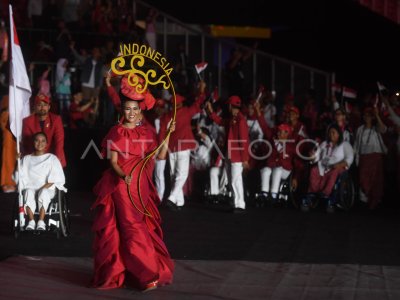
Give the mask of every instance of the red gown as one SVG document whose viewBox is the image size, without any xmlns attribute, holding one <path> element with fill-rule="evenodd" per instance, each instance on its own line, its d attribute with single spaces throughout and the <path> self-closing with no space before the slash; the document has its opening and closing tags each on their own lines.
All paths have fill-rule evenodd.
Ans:
<svg viewBox="0 0 400 300">
<path fill-rule="evenodd" d="M 97 199 L 92 207 L 97 209 L 96 215 L 92 229 L 95 233 L 94 246 L 94 275 L 92 281 L 92 286 L 97 288 L 108 289 L 121 287 L 124 282 L 142 290 L 151 282 L 158 280 L 158 286 L 172 283 L 174 264 L 163 241 L 163 234 L 160 226 L 161 220 L 157 207 L 160 202 L 155 188 L 152 182 L 152 174 L 154 166 L 154 160 L 150 159 L 144 168 L 140 182 L 140 189 L 143 203 L 139 200 L 137 181 L 143 162 L 142 158 L 157 147 L 155 131 L 145 123 L 132 129 L 125 128 L 121 125 L 116 125 L 109 131 L 102 144 L 103 149 L 109 149 L 118 152 L 118 163 L 126 174 L 129 174 L 133 166 L 138 165 L 132 175 L 132 181 L 130 189 L 134 206 L 129 197 L 126 183 L 111 169 L 107 170 L 94 188 Z M 144 205 L 151 216 L 143 215 Z"/>
</svg>

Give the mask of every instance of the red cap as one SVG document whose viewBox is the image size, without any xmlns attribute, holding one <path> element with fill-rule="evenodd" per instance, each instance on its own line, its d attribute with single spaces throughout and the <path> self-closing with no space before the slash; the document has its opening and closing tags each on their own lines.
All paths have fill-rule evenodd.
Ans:
<svg viewBox="0 0 400 300">
<path fill-rule="evenodd" d="M 289 111 L 292 111 L 298 114 L 299 116 L 300 114 L 300 110 L 295 106 L 290 106 Z"/>
<path fill-rule="evenodd" d="M 228 104 L 231 104 L 232 106 L 239 107 L 241 106 L 241 101 L 240 97 L 234 95 L 234 96 L 229 97 L 228 102 Z"/>
<path fill-rule="evenodd" d="M 184 102 L 186 99 L 186 98 L 179 94 L 176 94 L 176 104 L 180 104 Z"/>
<path fill-rule="evenodd" d="M 292 129 L 291 126 L 285 123 L 282 123 L 284 124 L 280 124 L 278 127 L 278 130 L 281 131 L 285 131 L 289 133 L 291 133 Z"/>
<path fill-rule="evenodd" d="M 36 94 L 35 100 L 35 104 L 37 104 L 41 102 L 46 102 L 44 103 L 50 104 L 51 100 L 50 102 L 50 97 L 44 94 L 38 94 L 37 96 Z"/>
</svg>

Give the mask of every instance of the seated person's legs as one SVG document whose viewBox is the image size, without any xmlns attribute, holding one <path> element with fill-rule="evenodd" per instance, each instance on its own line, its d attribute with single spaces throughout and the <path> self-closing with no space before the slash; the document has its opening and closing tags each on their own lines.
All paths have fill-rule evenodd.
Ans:
<svg viewBox="0 0 400 300">
<path fill-rule="evenodd" d="M 272 169 L 268 167 L 267 167 L 260 169 L 261 177 L 261 194 L 264 194 L 266 197 L 270 190 L 270 180 L 272 172 Z"/>
<path fill-rule="evenodd" d="M 26 230 L 34 230 L 36 226 L 36 223 L 34 219 L 34 213 L 36 210 L 35 190 L 31 189 L 26 189 L 24 192 L 24 206 L 25 212 L 28 216 L 29 220 L 27 227 L 26 225 Z"/>
<path fill-rule="evenodd" d="M 315 194 L 320 192 L 322 184 L 321 185 L 322 179 L 323 177 L 320 176 L 318 166 L 316 165 L 311 169 L 310 173 L 309 182 L 307 193 L 305 197 L 303 198 L 302 203 L 302 209 L 303 211 L 307 211 L 311 205 L 313 198 L 315 198 Z"/>
<path fill-rule="evenodd" d="M 219 182 L 219 177 L 221 173 L 222 169 L 221 167 L 212 167 L 210 170 L 210 196 L 217 195 L 220 193 Z"/>
<path fill-rule="evenodd" d="M 290 171 L 286 170 L 281 167 L 277 167 L 272 170 L 272 182 L 271 195 L 273 200 L 276 200 L 277 198 L 281 182 L 282 178 L 284 180 L 288 178 L 290 174 Z"/>
<path fill-rule="evenodd" d="M 45 189 L 41 189 L 38 193 L 38 198 L 39 218 L 37 226 L 37 229 L 44 230 L 45 230 L 46 226 L 44 222 L 44 218 L 49 205 L 51 200 L 55 195 L 55 190 Z"/>
<path fill-rule="evenodd" d="M 343 171 L 340 169 L 333 169 L 331 170 L 323 176 L 322 185 L 321 183 L 321 188 L 320 192 L 325 196 L 323 197 L 329 197 L 332 193 L 334 186 L 339 176 Z"/>
</svg>

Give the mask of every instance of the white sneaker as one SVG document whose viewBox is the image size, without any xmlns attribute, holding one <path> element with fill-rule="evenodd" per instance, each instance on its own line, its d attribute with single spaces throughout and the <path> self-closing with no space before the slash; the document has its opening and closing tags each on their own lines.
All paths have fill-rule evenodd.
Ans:
<svg viewBox="0 0 400 300">
<path fill-rule="evenodd" d="M 36 227 L 36 230 L 46 230 L 46 225 L 44 221 L 43 220 L 39 220 Z"/>
<path fill-rule="evenodd" d="M 28 224 L 25 229 L 28 230 L 34 230 L 36 225 L 36 224 L 35 220 L 30 220 Z"/>
</svg>

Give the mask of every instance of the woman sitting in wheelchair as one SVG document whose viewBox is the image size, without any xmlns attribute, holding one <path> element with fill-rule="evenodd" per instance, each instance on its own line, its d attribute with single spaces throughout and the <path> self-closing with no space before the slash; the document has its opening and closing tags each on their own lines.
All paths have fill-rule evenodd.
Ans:
<svg viewBox="0 0 400 300">
<path fill-rule="evenodd" d="M 56 188 L 60 190 L 66 191 L 64 186 L 65 182 L 65 176 L 60 162 L 56 156 L 50 153 L 46 153 L 47 145 L 47 136 L 42 131 L 33 135 L 34 151 L 32 154 L 25 156 L 22 160 L 22 164 L 20 172 L 20 181 L 19 183 L 24 196 L 24 208 L 25 212 L 28 216 L 29 220 L 26 230 L 46 230 L 46 225 L 44 220 L 47 209 L 51 200 L 56 195 Z M 36 226 L 34 218 L 34 213 L 38 207 L 39 218 Z"/>
<path fill-rule="evenodd" d="M 318 195 L 327 202 L 327 212 L 333 212 L 336 199 L 332 196 L 333 189 L 340 174 L 349 169 L 352 163 L 353 163 L 354 155 L 352 147 L 349 142 L 343 140 L 343 136 L 339 126 L 335 124 L 329 126 L 327 133 L 327 139 L 312 153 L 313 157 L 313 163 L 317 163 L 311 168 L 308 191 L 306 196 L 303 200 L 302 207 L 302 211 L 308 211 L 312 201 L 312 198 Z"/>
<path fill-rule="evenodd" d="M 289 176 L 293 168 L 293 164 L 292 162 L 295 155 L 295 144 L 288 139 L 291 133 L 291 127 L 287 124 L 282 124 L 278 126 L 277 139 L 268 138 L 270 145 L 270 153 L 266 161 L 266 166 L 260 170 L 261 176 L 261 197 L 266 198 L 270 196 L 273 203 L 278 202 L 278 194 L 280 186 L 282 180 L 286 180 Z"/>
</svg>

